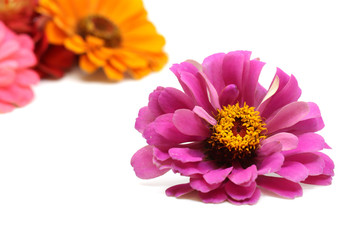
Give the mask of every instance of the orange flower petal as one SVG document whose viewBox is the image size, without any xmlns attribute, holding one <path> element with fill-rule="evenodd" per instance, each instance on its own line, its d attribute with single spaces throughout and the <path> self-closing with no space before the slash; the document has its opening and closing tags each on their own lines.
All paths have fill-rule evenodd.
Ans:
<svg viewBox="0 0 360 240">
<path fill-rule="evenodd" d="M 74 35 L 73 37 L 69 38 L 67 38 L 64 42 L 65 47 L 71 51 L 77 54 L 81 54 L 85 52 L 86 50 L 86 44 L 82 37 L 81 37 L 78 35 Z"/>
<path fill-rule="evenodd" d="M 67 36 L 64 32 L 55 25 L 54 22 L 48 22 L 45 29 L 46 34 L 50 43 L 55 44 L 63 44 Z"/>
<path fill-rule="evenodd" d="M 124 76 L 122 71 L 118 69 L 111 65 L 112 64 L 107 63 L 103 68 L 105 73 L 110 80 L 118 81 L 122 80 Z"/>
<path fill-rule="evenodd" d="M 81 69 L 88 73 L 92 73 L 96 71 L 98 68 L 98 66 L 93 63 L 89 60 L 88 56 L 84 54 L 80 56 L 79 65 Z"/>
<path fill-rule="evenodd" d="M 130 72 L 130 73 L 134 79 L 140 79 L 147 75 L 151 72 L 151 69 L 149 68 L 144 68 L 140 69 L 132 69 Z"/>
<path fill-rule="evenodd" d="M 132 68 L 143 68 L 148 66 L 148 62 L 146 58 L 145 59 L 143 55 L 137 54 L 133 52 L 123 50 L 123 51 L 117 53 L 115 58 L 121 60 L 127 67 Z"/>
<path fill-rule="evenodd" d="M 100 47 L 104 46 L 104 40 L 101 39 L 90 35 L 86 36 L 86 41 L 90 49 L 93 48 Z"/>
</svg>

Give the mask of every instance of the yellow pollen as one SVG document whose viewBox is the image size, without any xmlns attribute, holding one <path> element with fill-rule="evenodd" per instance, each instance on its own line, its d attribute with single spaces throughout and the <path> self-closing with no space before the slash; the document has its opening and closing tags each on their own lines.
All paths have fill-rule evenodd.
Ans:
<svg viewBox="0 0 360 240">
<path fill-rule="evenodd" d="M 220 109 L 215 117 L 217 124 L 212 127 L 213 132 L 211 136 L 208 140 L 208 143 L 211 144 L 212 148 L 223 149 L 225 148 L 233 154 L 233 158 L 241 158 L 252 154 L 258 147 L 261 140 L 266 138 L 265 134 L 266 130 L 265 124 L 259 114 L 259 112 L 254 110 L 254 107 L 249 107 L 245 102 L 243 107 L 240 107 L 238 103 L 234 105 L 229 105 Z"/>
</svg>

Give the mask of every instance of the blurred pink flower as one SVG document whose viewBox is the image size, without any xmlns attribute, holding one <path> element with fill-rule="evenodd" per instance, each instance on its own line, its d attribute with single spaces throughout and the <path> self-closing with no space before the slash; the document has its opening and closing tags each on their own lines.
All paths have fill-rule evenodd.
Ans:
<svg viewBox="0 0 360 240">
<path fill-rule="evenodd" d="M 131 162 L 137 176 L 144 179 L 155 178 L 171 170 L 189 178 L 189 183 L 172 186 L 166 190 L 166 195 L 178 197 L 191 192 L 197 192 L 203 202 L 216 203 L 227 201 L 237 204 L 255 204 L 261 195 L 260 189 L 265 189 L 286 198 L 294 198 L 302 195 L 301 183 L 320 185 L 331 185 L 334 166 L 333 161 L 320 150 L 329 148 L 322 137 L 314 132 L 323 129 L 324 125 L 318 106 L 314 103 L 298 101 L 301 91 L 294 76 L 289 76 L 278 68 L 270 88 L 267 90 L 257 82 L 264 63 L 256 59 L 250 60 L 251 53 L 246 51 L 238 51 L 225 54 L 221 53 L 210 56 L 201 64 L 191 61 L 173 65 L 171 69 L 177 77 L 184 91 L 171 88 L 158 87 L 149 97 L 149 105 L 140 109 L 135 126 L 147 141 L 148 145 L 135 153 Z"/>
<path fill-rule="evenodd" d="M 34 95 L 31 86 L 39 81 L 39 77 L 36 72 L 30 69 L 32 67 L 36 64 L 36 58 L 33 52 L 34 44 L 30 37 L 21 34 L 17 35 L 6 27 L 1 21 L 0 23 L 0 112 L 2 113 L 11 111 L 16 107 L 21 107 L 26 105 L 33 99 Z"/>
</svg>

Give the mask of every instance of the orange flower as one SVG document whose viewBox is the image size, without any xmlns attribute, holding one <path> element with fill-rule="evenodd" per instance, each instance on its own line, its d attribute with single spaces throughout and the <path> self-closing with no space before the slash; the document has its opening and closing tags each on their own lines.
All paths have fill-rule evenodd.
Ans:
<svg viewBox="0 0 360 240">
<path fill-rule="evenodd" d="M 50 43 L 62 45 L 80 56 L 79 63 L 80 67 L 86 72 L 91 73 L 102 67 L 108 78 L 116 81 L 123 78 L 126 73 L 136 79 L 140 78 L 148 74 L 153 70 L 159 70 L 164 66 L 167 61 L 167 57 L 163 50 L 165 39 L 157 33 L 153 24 L 147 20 L 147 13 L 141 0 L 46 0 L 40 0 L 38 11 L 52 18 L 47 24 L 45 30 Z"/>
</svg>

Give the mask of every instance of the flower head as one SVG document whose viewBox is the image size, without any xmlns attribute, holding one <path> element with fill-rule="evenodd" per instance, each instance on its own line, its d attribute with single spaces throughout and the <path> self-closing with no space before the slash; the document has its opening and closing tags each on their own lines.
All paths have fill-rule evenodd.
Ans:
<svg viewBox="0 0 360 240">
<path fill-rule="evenodd" d="M 165 43 L 164 38 L 156 32 L 154 25 L 147 20 L 147 14 L 141 0 L 108 0 L 102 1 L 98 0 L 84 1 L 60 0 L 62 1 L 48 0 L 40 0 L 40 12 L 52 18 L 47 24 L 46 31 L 50 43 L 62 45 L 75 53 L 80 55 L 80 67 L 86 72 L 91 73 L 102 67 L 109 79 L 118 80 L 122 79 L 126 73 L 135 78 L 140 78 L 146 75 L 152 71 L 161 69 L 167 60 L 167 56 L 162 50 Z"/>
<path fill-rule="evenodd" d="M 2 113 L 11 111 L 16 107 L 21 107 L 27 104 L 32 100 L 34 95 L 31 86 L 39 81 L 39 77 L 35 71 L 28 69 L 36 64 L 36 58 L 33 52 L 33 43 L 30 37 L 23 35 L 17 35 L 9 29 L 0 21 L 0 112 Z"/>
<path fill-rule="evenodd" d="M 331 184 L 334 166 L 332 160 L 325 154 L 319 151 L 329 147 L 321 136 L 315 133 L 323 128 L 324 124 L 318 107 L 315 103 L 298 101 L 301 91 L 294 76 L 289 76 L 278 68 L 268 91 L 257 82 L 264 63 L 256 59 L 250 60 L 251 53 L 246 51 L 238 51 L 225 54 L 221 53 L 207 57 L 201 65 L 192 61 L 174 65 L 171 69 L 177 77 L 184 91 L 173 88 L 158 87 L 149 97 L 149 104 L 140 110 L 135 126 L 149 144 L 134 154 L 131 161 L 137 176 L 144 179 L 157 177 L 171 170 L 189 178 L 189 183 L 172 186 L 165 191 L 167 195 L 176 197 L 192 192 L 198 192 L 203 202 L 219 203 L 227 200 L 236 204 L 255 204 L 261 195 L 260 189 L 266 189 L 286 198 L 294 198 L 302 195 L 301 183 L 324 185 Z"/>
</svg>

